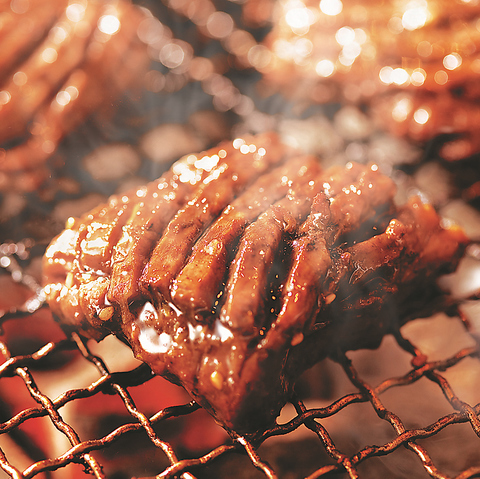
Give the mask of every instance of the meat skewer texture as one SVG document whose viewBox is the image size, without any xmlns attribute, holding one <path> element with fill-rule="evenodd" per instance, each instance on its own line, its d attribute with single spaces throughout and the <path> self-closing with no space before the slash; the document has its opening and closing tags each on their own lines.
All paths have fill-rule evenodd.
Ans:
<svg viewBox="0 0 480 479">
<path fill-rule="evenodd" d="M 444 227 L 434 208 L 416 196 L 400 207 L 394 202 L 395 184 L 374 165 L 350 164 L 323 169 L 320 159 L 288 150 L 273 132 L 227 141 L 208 151 L 179 159 L 163 177 L 130 193 L 115 197 L 78 219 L 69 219 L 66 229 L 49 245 L 44 260 L 45 291 L 52 311 L 65 326 L 97 341 L 112 333 L 130 345 L 135 355 L 156 373 L 182 385 L 226 429 L 237 434 L 253 433 L 271 425 L 292 393 L 295 382 L 303 371 L 340 347 L 376 347 L 392 321 L 404 321 L 420 284 L 422 293 L 439 294 L 434 282 L 440 273 L 453 271 L 468 240 L 457 226 Z"/>
</svg>

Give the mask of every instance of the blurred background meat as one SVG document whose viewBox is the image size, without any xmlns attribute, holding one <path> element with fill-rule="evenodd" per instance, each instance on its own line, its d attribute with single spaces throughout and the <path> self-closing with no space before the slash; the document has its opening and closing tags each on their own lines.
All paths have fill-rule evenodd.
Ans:
<svg viewBox="0 0 480 479">
<path fill-rule="evenodd" d="M 50 175 L 46 161 L 56 151 L 61 140 L 94 112 L 101 111 L 105 114 L 112 114 L 111 105 L 127 89 L 134 86 L 140 87 L 147 65 L 146 46 L 138 39 L 137 30 L 147 14 L 128 2 L 114 2 L 92 1 L 75 3 L 60 0 L 53 3 L 39 0 L 6 2 L 2 4 L 0 31 L 4 53 L 1 58 L 0 95 L 0 142 L 1 148 L 0 171 L 0 189 L 33 191 Z"/>
<path fill-rule="evenodd" d="M 477 2 L 458 0 L 448 2 L 425 0 L 397 2 L 383 1 L 370 2 L 327 0 L 320 2 L 283 1 L 278 3 L 267 0 L 259 2 L 246 2 L 246 14 L 250 21 L 260 18 L 266 23 L 272 22 L 273 27 L 261 44 L 266 50 L 261 52 L 264 60 L 258 67 L 267 83 L 280 89 L 284 94 L 302 97 L 314 102 L 345 101 L 366 104 L 372 107 L 373 118 L 380 127 L 424 144 L 440 135 L 447 135 L 450 139 L 440 150 L 442 156 L 449 160 L 461 159 L 478 152 L 480 147 L 477 134 L 479 93 L 477 86 L 480 70 L 478 17 L 479 9 Z M 271 13 L 266 18 L 257 11 Z"/>
</svg>

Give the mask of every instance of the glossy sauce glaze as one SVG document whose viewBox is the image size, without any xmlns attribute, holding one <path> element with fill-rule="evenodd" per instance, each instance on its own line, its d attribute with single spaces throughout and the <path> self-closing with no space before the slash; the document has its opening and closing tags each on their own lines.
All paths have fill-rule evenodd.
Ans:
<svg viewBox="0 0 480 479">
<path fill-rule="evenodd" d="M 376 344 L 389 327 L 382 314 L 386 305 L 395 312 L 393 321 L 405 321 L 405 299 L 414 293 L 417 285 L 432 290 L 436 276 L 455 267 L 467 238 L 457 227 L 443 228 L 434 209 L 416 197 L 400 208 L 394 204 L 395 184 L 374 165 L 349 164 L 324 170 L 318 158 L 290 153 L 273 133 L 223 143 L 210 151 L 180 159 L 162 178 L 127 195 L 116 197 L 78 220 L 70 219 L 65 230 L 49 246 L 44 260 L 45 289 L 51 308 L 62 323 L 98 340 L 111 332 L 130 344 L 136 356 L 146 362 L 154 372 L 179 383 L 227 429 L 242 433 L 254 432 L 272 423 L 291 392 L 296 378 L 307 368 L 336 348 Z"/>
</svg>

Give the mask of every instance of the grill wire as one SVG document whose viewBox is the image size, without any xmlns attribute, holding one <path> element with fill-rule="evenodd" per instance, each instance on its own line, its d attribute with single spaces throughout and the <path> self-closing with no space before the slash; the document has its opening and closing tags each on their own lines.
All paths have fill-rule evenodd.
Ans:
<svg viewBox="0 0 480 479">
<path fill-rule="evenodd" d="M 235 453 L 242 453 L 264 478 L 283 477 L 262 456 L 258 449 L 269 438 L 291 435 L 301 427 L 311 430 L 330 458 L 326 463 L 316 463 L 307 478 L 330 477 L 331 472 L 344 473 L 350 478 L 362 477 L 358 467 L 376 457 L 386 456 L 401 448 L 409 449 L 430 477 L 465 479 L 480 476 L 480 465 L 471 466 L 451 477 L 438 467 L 423 440 L 437 436 L 441 431 L 467 423 L 479 439 L 480 435 L 480 403 L 472 405 L 461 400 L 445 376 L 446 372 L 468 358 L 478 360 L 480 351 L 478 342 L 474 335 L 475 345 L 459 349 L 456 353 L 443 360 L 428 361 L 426 355 L 403 336 L 400 331 L 394 331 L 395 342 L 411 356 L 412 367 L 405 375 L 386 378 L 375 386 L 367 382 L 348 355 L 339 351 L 332 359 L 340 365 L 355 391 L 336 399 L 324 407 L 308 407 L 298 396 L 291 400 L 296 413 L 293 418 L 253 437 L 232 437 L 199 457 L 181 458 L 171 443 L 156 432 L 156 427 L 172 419 L 190 416 L 200 408 L 194 401 L 178 406 L 167 406 L 149 417 L 137 406 L 130 392 L 131 388 L 146 383 L 152 379 L 152 373 L 146 365 L 123 371 L 111 372 L 105 360 L 92 352 L 87 342 L 74 333 L 57 340 L 48 342 L 30 354 L 16 355 L 10 354 L 8 341 L 0 341 L 0 348 L 5 360 L 0 367 L 0 381 L 14 377 L 18 377 L 35 404 L 1 421 L 0 434 L 15 436 L 19 446 L 28 451 L 28 437 L 15 435 L 26 423 L 40 417 L 48 418 L 52 427 L 61 432 L 69 442 L 69 446 L 59 455 L 36 460 L 23 469 L 10 460 L 0 447 L 0 468 L 12 478 L 30 478 L 51 471 L 57 471 L 73 463 L 82 465 L 85 474 L 98 478 L 106 478 L 101 461 L 96 458 L 96 452 L 106 450 L 123 437 L 129 438 L 133 432 L 144 431 L 152 445 L 164 454 L 169 463 L 155 478 L 193 478 L 220 458 L 229 458 Z M 394 438 L 381 444 L 364 446 L 352 454 L 346 454 L 335 442 L 323 422 L 358 403 L 366 403 L 373 409 L 377 421 L 384 421 L 394 430 Z M 450 405 L 452 411 L 423 427 L 408 427 L 400 415 L 386 407 L 381 396 L 388 391 L 410 386 L 423 378 L 434 384 Z M 62 408 L 75 401 L 100 395 L 117 395 L 121 400 L 130 420 L 100 437 L 85 440 L 77 431 L 78 424 L 71 424 L 62 417 Z M 85 387 L 66 390 L 56 397 L 49 397 L 35 381 L 35 366 L 49 358 L 55 361 L 55 356 L 69 350 L 78 351 L 83 359 L 95 367 L 98 378 Z M 18 321 L 22 316 L 35 314 L 43 305 L 42 292 L 32 277 L 25 273 L 20 263 L 28 262 L 29 251 L 35 244 L 31 242 L 18 244 L 10 243 L 1 245 L 1 264 L 14 280 L 28 286 L 36 295 L 20 308 L 2 312 L 2 323 Z M 460 313 L 457 318 L 468 331 L 468 322 Z M 446 447 L 463 448 L 454 444 Z"/>
<path fill-rule="evenodd" d="M 480 348 L 477 335 L 460 308 L 452 305 L 449 320 L 459 325 L 471 341 L 445 358 L 429 360 L 429 352 L 415 345 L 398 329 L 393 332 L 393 344 L 408 356 L 411 368 L 399 375 L 395 368 L 379 381 L 374 381 L 356 355 L 341 351 L 321 364 L 327 370 L 332 369 L 347 380 L 346 392 L 322 400 L 322 405 L 303 397 L 301 390 L 291 402 L 290 415 L 274 427 L 251 437 L 227 437 L 219 444 L 196 453 L 186 450 L 178 440 L 172 438 L 172 429 L 183 428 L 189 436 L 189 424 L 194 422 L 201 408 L 194 402 L 165 406 L 153 413 L 141 405 L 135 393 L 137 388 L 157 380 L 146 365 L 118 368 L 93 345 L 73 333 L 63 332 L 53 335 L 27 352 L 16 352 L 16 345 L 7 333 L 0 336 L 0 348 L 3 359 L 0 369 L 0 466 L 6 476 L 14 478 L 64 478 L 73 465 L 90 477 L 113 479 L 131 477 L 117 469 L 110 476 L 111 464 L 119 459 L 116 446 L 123 441 L 131 450 L 141 434 L 155 452 L 156 464 L 148 467 L 148 477 L 169 478 L 218 477 L 261 478 L 336 477 L 363 478 L 386 477 L 384 471 L 374 474 L 379 458 L 389 458 L 405 450 L 410 459 L 406 470 L 390 472 L 390 477 L 430 477 L 442 479 L 465 479 L 480 476 L 480 463 L 478 459 L 480 428 L 480 403 L 464 402 L 450 379 L 458 367 L 472 361 L 478 367 Z M 23 304 L 0 313 L 0 324 L 8 333 L 8 328 L 27 319 L 34 321 L 43 312 L 49 314 L 44 306 L 41 288 L 29 268 L 42 256 L 45 245 L 30 240 L 0 244 L 0 275 L 22 285 L 34 295 Z M 127 419 L 117 426 L 106 425 L 106 431 L 89 434 L 81 415 L 72 415 L 68 408 L 89 399 L 109 403 L 115 398 Z M 409 398 L 406 405 L 413 409 L 423 399 L 409 393 L 401 394 L 417 384 L 426 382 L 432 386 L 437 401 L 446 401 L 447 412 L 422 422 L 391 406 L 391 394 Z M 362 442 L 346 443 L 332 424 L 346 412 L 352 411 L 342 423 L 345 434 L 353 430 L 358 405 L 365 405 L 373 429 L 388 429 L 387 438 L 374 444 Z M 93 370 L 95 379 L 82 386 L 58 391 L 45 383 L 45 376 L 73 357 L 80 364 L 79 369 Z M 169 19 L 175 34 L 188 40 L 196 26 L 185 22 L 158 2 L 145 2 L 158 9 L 157 16 Z M 39 419 L 44 419 L 40 428 L 55 436 L 63 449 L 46 454 L 34 436 Z M 260 111 L 268 110 L 271 123 L 276 114 L 289 114 L 291 105 L 285 105 L 282 98 L 274 97 L 264 101 L 254 98 Z M 230 75 L 220 76 L 229 89 L 235 86 L 253 96 L 250 83 L 241 72 L 231 71 Z M 301 448 L 306 430 L 317 448 L 316 456 L 307 458 L 291 445 L 298 439 Z M 184 104 L 178 105 L 174 91 L 164 101 L 181 119 L 188 113 Z M 14 390 L 21 400 L 16 407 L 3 406 L 3 395 Z M 223 47 L 206 42 L 203 54 L 213 56 L 225 52 Z M 315 370 L 309 381 L 322 390 L 324 369 Z M 459 430 L 472 429 L 467 447 Z M 454 449 L 452 454 L 439 454 L 434 440 L 440 441 L 442 450 Z M 69 164 L 71 176 L 79 175 L 79 166 Z M 43 214 L 42 205 L 29 205 L 33 212 Z M 122 137 L 126 127 L 119 113 L 121 131 L 117 134 Z M 148 175 L 157 177 L 159 166 L 154 165 Z M 236 4 L 226 2 L 224 9 L 237 10 Z M 200 109 L 205 105 L 197 99 L 191 102 Z M 271 454 L 276 447 L 283 459 Z M 241 121 L 249 121 L 239 112 L 235 112 Z M 163 68 L 166 78 L 176 76 Z M 478 177 L 478 158 L 473 168 Z M 467 174 L 467 187 L 473 178 Z M 153 118 L 158 112 L 148 110 Z M 218 101 L 213 90 L 209 95 Z M 71 472 L 73 478 L 84 477 Z M 413 462 L 415 473 L 408 468 Z M 452 432 L 445 440 L 444 432 Z M 81 132 L 89 132 L 88 125 Z M 222 111 L 229 116 L 226 106 Z"/>
</svg>

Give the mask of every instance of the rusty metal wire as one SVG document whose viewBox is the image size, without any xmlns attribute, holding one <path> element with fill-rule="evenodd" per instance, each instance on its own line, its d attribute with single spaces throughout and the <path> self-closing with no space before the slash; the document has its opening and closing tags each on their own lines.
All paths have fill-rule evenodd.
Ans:
<svg viewBox="0 0 480 479">
<path fill-rule="evenodd" d="M 444 374 L 467 360 L 478 361 L 480 352 L 478 341 L 472 346 L 462 348 L 446 359 L 432 361 L 397 331 L 395 335 L 396 343 L 411 356 L 412 367 L 405 375 L 389 377 L 376 385 L 369 384 L 356 369 L 355 361 L 339 351 L 333 359 L 342 368 L 355 390 L 332 401 L 324 407 L 309 407 L 300 397 L 291 398 L 296 413 L 293 418 L 253 437 L 231 437 L 222 444 L 197 457 L 184 457 L 171 442 L 159 432 L 157 427 L 175 418 L 183 418 L 187 421 L 199 407 L 194 401 L 178 406 L 165 407 L 149 417 L 137 406 L 130 392 L 133 387 L 147 383 L 154 377 L 146 364 L 127 371 L 111 372 L 103 358 L 91 352 L 90 345 L 74 333 L 59 340 L 48 342 L 32 353 L 12 356 L 7 340 L 0 342 L 0 349 L 5 361 L 0 366 L 0 381 L 17 377 L 36 405 L 24 408 L 8 417 L 1 417 L 0 437 L 13 435 L 35 418 L 45 418 L 67 439 L 69 446 L 60 454 L 35 460 L 23 468 L 11 461 L 8 455 L 0 446 L 0 467 L 9 478 L 25 479 L 37 476 L 44 477 L 71 464 L 83 465 L 85 475 L 102 479 L 107 477 L 100 459 L 95 456 L 96 451 L 107 451 L 115 442 L 132 437 L 134 432 L 143 431 L 152 445 L 164 455 L 169 464 L 154 477 L 164 479 L 179 477 L 191 479 L 212 465 L 220 459 L 228 461 L 239 453 L 247 458 L 254 474 L 273 479 L 283 474 L 263 458 L 261 445 L 276 437 L 287 438 L 303 428 L 313 431 L 330 460 L 314 464 L 307 479 L 329 477 L 333 473 L 342 473 L 351 479 L 363 477 L 360 466 L 375 458 L 387 456 L 402 448 L 412 453 L 429 477 L 440 479 L 454 479 L 437 465 L 424 440 L 435 436 L 445 429 L 468 424 L 480 440 L 480 403 L 469 404 L 461 400 Z M 337 445 L 325 422 L 356 404 L 365 404 L 371 407 L 379 421 L 389 425 L 393 431 L 393 438 L 381 444 L 364 446 L 352 454 L 345 452 Z M 413 385 L 421 380 L 431 381 L 451 406 L 451 412 L 422 427 L 409 427 L 400 415 L 388 409 L 383 400 L 384 393 Z M 64 408 L 79 400 L 103 395 L 115 395 L 121 400 L 129 420 L 101 437 L 84 438 L 77 431 L 78 427 L 63 417 Z M 47 358 L 53 358 L 62 351 L 75 351 L 89 367 L 94 366 L 98 377 L 86 387 L 66 390 L 56 397 L 49 397 L 35 381 L 35 366 Z M 18 321 L 19 315 L 33 314 L 41 305 L 41 296 L 34 308 L 20 308 L 2 313 L 1 322 Z M 3 258 L 9 257 L 1 263 L 9 273 L 23 269 L 14 260 L 16 251 L 3 247 Z M 460 479 L 480 477 L 480 466 L 473 463 L 453 477 Z M 29 278 L 27 283 L 36 293 L 40 293 L 35 282 Z M 16 277 L 18 281 L 27 276 L 17 273 Z"/>
</svg>

